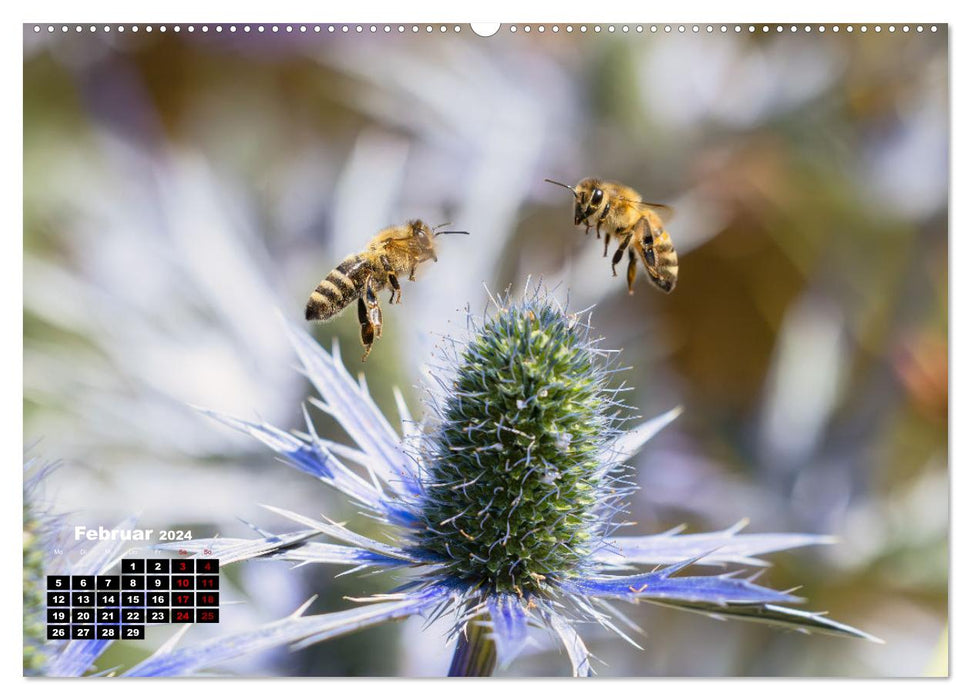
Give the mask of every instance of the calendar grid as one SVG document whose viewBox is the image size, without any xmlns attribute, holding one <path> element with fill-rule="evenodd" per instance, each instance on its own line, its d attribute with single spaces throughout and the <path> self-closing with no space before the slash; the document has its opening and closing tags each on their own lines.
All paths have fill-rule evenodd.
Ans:
<svg viewBox="0 0 971 700">
<path fill-rule="evenodd" d="M 219 623 L 219 563 L 218 559 L 131 559 L 121 560 L 120 573 L 94 576 L 47 575 L 47 640 L 117 639 L 144 639 L 146 625 L 176 623 Z"/>
</svg>

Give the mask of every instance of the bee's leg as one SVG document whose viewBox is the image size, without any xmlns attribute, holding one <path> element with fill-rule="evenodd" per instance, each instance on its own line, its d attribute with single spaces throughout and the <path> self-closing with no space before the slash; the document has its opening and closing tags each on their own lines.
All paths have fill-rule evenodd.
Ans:
<svg viewBox="0 0 971 700">
<path fill-rule="evenodd" d="M 636 275 L 637 265 L 636 266 L 637 260 L 633 250 L 628 250 L 629 262 L 627 272 L 627 282 L 629 294 L 633 295 L 633 287 Z"/>
<path fill-rule="evenodd" d="M 394 270 L 389 260 L 385 255 L 380 256 L 380 261 L 384 270 L 387 274 L 392 291 L 389 303 L 394 304 L 396 295 L 399 304 L 401 297 L 401 288 Z"/>
<path fill-rule="evenodd" d="M 600 239 L 600 227 L 608 215 L 610 211 L 611 207 L 609 200 L 605 206 L 603 211 L 598 219 L 597 228 L 597 238 Z M 609 233 L 604 234 L 609 241 Z M 606 248 L 605 253 L 604 257 L 606 257 Z"/>
<path fill-rule="evenodd" d="M 616 269 L 617 264 L 621 261 L 625 250 L 626 250 L 631 240 L 631 236 L 628 232 L 621 241 L 618 248 L 613 257 L 612 262 L 612 268 L 613 276 L 617 276 Z"/>
<path fill-rule="evenodd" d="M 395 297 L 397 294 L 397 303 L 400 303 L 401 299 L 401 290 L 400 285 L 395 274 L 393 273 L 389 273 L 389 281 L 392 287 L 393 291 L 392 291 L 390 303 L 395 303 Z"/>
<path fill-rule="evenodd" d="M 373 280 L 369 277 L 366 282 L 365 301 L 367 307 L 369 320 L 375 330 L 375 337 L 380 338 L 382 333 L 382 313 L 377 295 L 373 285 Z"/>
<path fill-rule="evenodd" d="M 604 250 L 603 257 L 607 257 L 608 247 L 611 239 L 611 235 L 609 232 L 605 234 Z"/>
<path fill-rule="evenodd" d="M 670 275 L 662 275 L 661 270 L 658 266 L 653 247 L 645 248 L 639 247 L 638 252 L 645 267 L 649 278 L 652 283 L 661 290 L 666 293 L 670 293 L 674 288 L 676 281 L 676 276 L 672 279 Z"/>
<path fill-rule="evenodd" d="M 362 358 L 362 362 L 366 361 L 371 349 L 374 339 L 374 329 L 368 319 L 367 309 L 363 297 L 358 297 L 358 315 L 361 326 L 361 342 L 365 349 L 364 354 Z"/>
<path fill-rule="evenodd" d="M 416 269 L 417 265 L 413 265 L 410 270 L 409 275 L 409 281 L 415 281 L 415 277 Z"/>
<path fill-rule="evenodd" d="M 378 298 L 373 287 L 371 276 L 366 279 L 364 294 L 358 300 L 358 314 L 361 325 L 361 340 L 365 350 L 361 362 L 365 361 L 369 354 L 375 338 L 380 338 L 382 329 L 382 314 Z"/>
<path fill-rule="evenodd" d="M 653 232 L 649 220 L 645 218 L 641 220 L 638 224 L 634 234 L 637 238 L 634 248 L 645 268 L 649 277 L 653 278 L 657 275 Z"/>
</svg>

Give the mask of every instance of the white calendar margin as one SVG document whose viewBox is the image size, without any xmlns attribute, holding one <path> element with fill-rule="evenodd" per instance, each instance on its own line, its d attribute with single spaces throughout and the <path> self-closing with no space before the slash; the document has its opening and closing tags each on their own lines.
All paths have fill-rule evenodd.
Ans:
<svg viewBox="0 0 971 700">
<path fill-rule="evenodd" d="M 226 21 L 243 23 L 402 22 L 465 24 L 469 22 L 704 23 L 916 23 L 950 23 L 951 125 L 971 124 L 969 66 L 971 23 L 953 24 L 958 14 L 948 0 L 924 0 L 920 3 L 884 0 L 875 14 L 872 4 L 825 1 L 786 7 L 769 0 L 708 1 L 691 3 L 599 3 L 544 0 L 528 4 L 506 0 L 490 0 L 473 9 L 452 0 L 421 0 L 403 6 L 385 2 L 324 3 L 283 0 L 248 6 L 226 0 L 199 2 L 170 1 L 162 5 L 102 0 L 46 0 L 4 9 L 3 71 L 5 89 L 22 93 L 22 24 L 26 22 L 195 23 Z M 781 690 L 794 700 L 834 693 L 844 698 L 876 692 L 890 700 L 916 693 L 968 697 L 971 658 L 962 643 L 969 621 L 967 599 L 953 592 L 968 589 L 968 556 L 956 557 L 954 541 L 965 542 L 969 517 L 964 509 L 952 507 L 951 570 L 951 681 L 930 681 L 629 679 L 605 681 L 610 687 L 595 689 L 583 682 L 559 680 L 554 692 L 570 699 L 589 692 L 675 694 L 689 698 L 702 693 L 775 698 Z M 6 175 L 3 186 L 5 229 L 0 252 L 0 278 L 5 286 L 0 321 L 7 330 L 0 360 L 13 386 L 22 376 L 22 343 L 10 329 L 22 327 L 22 210 L 22 109 L 6 109 L 3 114 Z M 4 625 L 8 631 L 3 679 L 21 678 L 18 690 L 30 698 L 115 698 L 137 693 L 140 700 L 153 700 L 189 690 L 212 694 L 215 683 L 234 682 L 241 693 L 244 680 L 106 681 L 23 679 L 17 625 Z M 456 692 L 455 681 L 267 679 L 252 687 L 256 693 L 321 693 L 339 700 L 342 693 L 362 692 L 415 694 L 425 698 L 449 697 Z M 950 358 L 968 355 L 969 275 L 951 275 L 951 309 Z M 961 473 L 968 451 L 968 431 L 951 430 L 952 504 L 968 500 L 967 476 Z M 536 692 L 542 680 L 465 681 L 461 688 L 462 700 L 515 691 Z M 961 130 L 951 127 L 952 194 L 968 184 L 968 146 Z M 948 369 L 953 378 L 949 395 L 952 429 L 967 412 L 968 381 L 962 366 Z M 8 390 L 0 414 L 3 436 L 22 435 L 22 401 Z M 951 236 L 949 258 L 951 272 L 969 269 L 968 245 L 961 236 Z M 9 533 L 15 533 L 21 490 L 11 483 L 3 490 L 9 500 L 3 509 Z M 18 473 L 23 457 L 22 444 L 4 439 L 3 463 L 8 475 Z M 969 219 L 958 198 L 950 198 L 951 231 L 966 231 Z M 15 599 L 17 585 L 5 577 L 2 586 L 5 601 Z M 311 684 L 327 683 L 327 689 L 306 687 Z M 955 663 L 955 649 L 962 653 L 962 662 Z M 954 644 L 954 628 L 958 628 L 958 644 Z M 19 538 L 9 537 L 10 549 Z"/>
</svg>

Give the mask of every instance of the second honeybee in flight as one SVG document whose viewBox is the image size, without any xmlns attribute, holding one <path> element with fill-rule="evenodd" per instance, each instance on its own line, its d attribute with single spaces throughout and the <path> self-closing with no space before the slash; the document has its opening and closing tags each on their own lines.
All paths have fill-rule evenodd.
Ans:
<svg viewBox="0 0 971 700">
<path fill-rule="evenodd" d="M 389 303 L 401 302 L 401 291 L 399 277 L 407 274 L 409 280 L 414 281 L 417 266 L 428 260 L 437 261 L 434 237 L 443 234 L 468 234 L 463 231 L 434 231 L 419 219 L 400 226 L 394 226 L 383 229 L 370 241 L 363 252 L 348 256 L 320 282 L 311 294 L 306 307 L 306 320 L 311 321 L 327 321 L 357 299 L 358 319 L 361 325 L 361 342 L 365 349 L 362 362 L 368 357 L 375 339 L 382 335 L 382 312 L 376 292 L 390 285 L 392 291 Z"/>
<path fill-rule="evenodd" d="M 676 285 L 678 273 L 678 257 L 670 238 L 664 227 L 663 216 L 669 216 L 672 210 L 664 205 L 644 202 L 638 192 L 623 184 L 594 178 L 587 178 L 572 186 L 548 179 L 544 181 L 569 189 L 575 197 L 574 218 L 575 225 L 585 224 L 587 233 L 595 226 L 598 239 L 604 233 L 604 258 L 613 235 L 619 239 L 619 246 L 612 259 L 613 273 L 616 277 L 616 268 L 626 250 L 628 254 L 627 282 L 629 293 L 633 294 L 638 258 L 643 264 L 652 283 L 666 293 L 670 293 Z"/>
</svg>

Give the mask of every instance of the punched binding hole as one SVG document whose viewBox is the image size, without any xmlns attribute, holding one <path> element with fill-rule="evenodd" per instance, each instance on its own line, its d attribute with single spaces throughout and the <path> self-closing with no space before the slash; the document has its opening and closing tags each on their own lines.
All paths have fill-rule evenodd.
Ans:
<svg viewBox="0 0 971 700">
<path fill-rule="evenodd" d="M 500 23 L 472 23 L 471 26 L 472 32 L 481 37 L 489 37 L 495 35 L 500 29 Z"/>
</svg>

